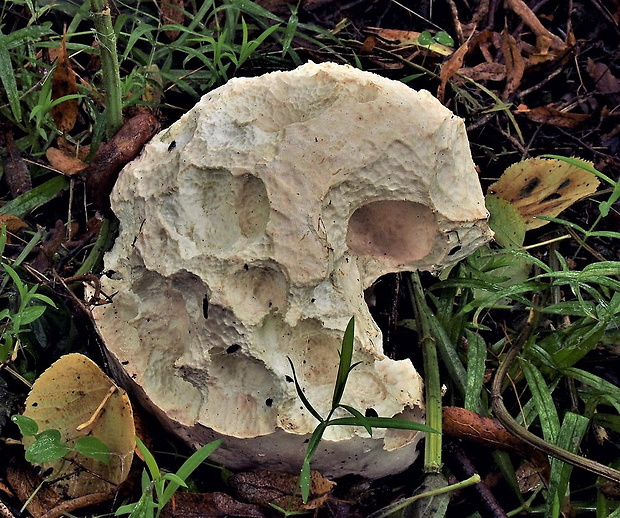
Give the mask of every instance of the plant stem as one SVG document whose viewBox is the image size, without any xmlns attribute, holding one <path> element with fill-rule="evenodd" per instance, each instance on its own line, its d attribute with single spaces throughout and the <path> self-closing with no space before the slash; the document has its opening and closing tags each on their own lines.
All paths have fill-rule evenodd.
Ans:
<svg viewBox="0 0 620 518">
<path fill-rule="evenodd" d="M 426 424 L 431 427 L 441 432 L 442 428 L 442 404 L 437 349 L 426 312 L 430 310 L 426 304 L 418 272 L 413 272 L 409 280 L 409 289 L 414 303 L 417 325 L 420 336 L 424 360 L 424 367 L 426 398 Z M 427 434 L 425 440 L 425 472 L 430 473 L 439 473 L 442 466 L 442 433 L 437 434 Z"/>
<path fill-rule="evenodd" d="M 113 137 L 122 125 L 122 92 L 120 79 L 118 58 L 116 46 L 116 38 L 112 22 L 110 10 L 107 0 L 91 0 L 91 13 L 95 27 L 97 40 L 99 40 L 104 84 L 105 90 L 105 102 L 106 134 L 108 139 Z"/>
<path fill-rule="evenodd" d="M 97 272 L 95 271 L 101 264 L 102 259 L 105 252 L 110 249 L 116 237 L 118 228 L 118 221 L 107 218 L 103 220 L 103 221 L 96 241 L 91 251 L 78 270 L 77 269 L 76 275 L 80 275 Z"/>
</svg>

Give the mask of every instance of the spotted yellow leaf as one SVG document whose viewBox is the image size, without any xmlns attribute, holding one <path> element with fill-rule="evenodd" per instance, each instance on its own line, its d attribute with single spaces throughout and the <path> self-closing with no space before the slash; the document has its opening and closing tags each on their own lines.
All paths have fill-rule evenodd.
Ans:
<svg viewBox="0 0 620 518">
<path fill-rule="evenodd" d="M 90 359 L 80 354 L 68 354 L 60 358 L 36 380 L 27 399 L 24 415 L 36 421 L 39 431 L 56 430 L 60 432 L 60 443 L 69 447 L 70 451 L 62 459 L 42 464 L 43 471 L 52 468 L 53 488 L 71 499 L 95 493 L 104 493 L 114 491 L 115 487 L 127 478 L 135 446 L 135 433 L 132 408 L 126 393 L 120 388 Z M 86 456 L 73 450 L 77 440 L 83 437 L 97 438 L 109 449 L 109 459 L 99 459 Z M 32 436 L 24 436 L 23 441 L 24 447 L 28 448 L 36 439 Z"/>
<path fill-rule="evenodd" d="M 595 175 L 575 165 L 555 159 L 531 158 L 515 164 L 507 168 L 498 181 L 489 187 L 488 194 L 497 196 L 512 203 L 519 211 L 525 222 L 526 229 L 533 229 L 549 223 L 542 219 L 537 219 L 538 216 L 556 217 L 564 210 L 580 199 L 595 192 L 599 184 L 598 180 Z"/>
</svg>

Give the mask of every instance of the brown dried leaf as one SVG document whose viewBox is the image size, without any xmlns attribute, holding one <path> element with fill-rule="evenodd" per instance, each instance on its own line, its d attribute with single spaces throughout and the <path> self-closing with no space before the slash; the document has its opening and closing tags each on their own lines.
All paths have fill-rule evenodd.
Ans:
<svg viewBox="0 0 620 518">
<path fill-rule="evenodd" d="M 549 46 L 558 49 L 562 51 L 566 48 L 566 44 L 562 40 L 562 39 L 547 30 L 534 13 L 523 0 L 506 0 L 506 5 L 522 19 L 524 23 L 528 26 L 537 37 L 537 38 L 542 37 L 548 38 L 549 42 Z"/>
<path fill-rule="evenodd" d="M 519 88 L 525 69 L 525 63 L 514 37 L 505 28 L 502 34 L 502 49 L 506 66 L 507 80 L 505 88 L 502 97 L 505 100 Z"/>
<path fill-rule="evenodd" d="M 27 507 L 28 512 L 34 517 L 38 518 L 43 516 L 52 509 L 56 507 L 61 500 L 61 498 L 51 487 L 44 485 L 37 491 L 42 481 L 41 477 L 34 471 L 33 466 L 28 464 L 23 460 L 15 460 L 8 468 L 6 474 L 8 483 L 21 502 L 25 502 L 31 499 Z"/>
<path fill-rule="evenodd" d="M 468 42 L 464 42 L 459 48 L 442 66 L 440 74 L 440 84 L 437 93 L 437 97 L 440 102 L 444 102 L 446 84 L 462 66 L 464 58 L 468 49 Z"/>
<path fill-rule="evenodd" d="M 587 59 L 587 69 L 588 73 L 594 82 L 597 91 L 604 94 L 613 94 L 620 93 L 620 80 L 614 76 L 608 66 L 602 63 L 596 63 L 590 58 Z"/>
<path fill-rule="evenodd" d="M 370 35 L 368 36 L 367 36 L 362 45 L 360 49 L 360 53 L 371 53 L 375 46 L 377 41 L 377 37 L 374 35 Z"/>
<path fill-rule="evenodd" d="M 475 81 L 503 81 L 506 77 L 506 67 L 502 64 L 494 62 L 484 62 L 472 67 L 467 67 L 461 68 L 460 73 Z"/>
<path fill-rule="evenodd" d="M 16 233 L 20 230 L 29 226 L 18 217 L 12 214 L 0 214 L 0 226 L 5 225 L 8 232 L 12 233 Z"/>
<path fill-rule="evenodd" d="M 226 494 L 221 492 L 207 493 L 196 493 L 178 492 L 173 496 L 173 500 L 164 507 L 161 514 L 161 518 L 202 518 L 206 517 L 219 518 L 229 517 L 238 518 L 265 518 L 266 516 L 258 505 L 243 503 L 238 501 Z"/>
<path fill-rule="evenodd" d="M 2 153 L 2 163 L 4 171 L 4 176 L 12 197 L 15 198 L 24 193 L 32 189 L 32 180 L 28 169 L 13 139 L 12 131 L 7 130 L 0 133 L 0 147 L 4 145 L 5 148 Z"/>
<path fill-rule="evenodd" d="M 86 496 L 68 500 L 63 500 L 49 485 L 43 484 L 43 480 L 32 465 L 28 464 L 23 460 L 12 460 L 7 470 L 6 475 L 7 481 L 20 501 L 24 503 L 28 502 L 26 509 L 35 518 L 61 518 L 71 513 L 83 508 L 100 504 L 110 499 L 110 494 L 104 493 L 95 493 Z"/>
<path fill-rule="evenodd" d="M 145 74 L 147 82 L 142 98 L 143 100 L 151 103 L 158 104 L 161 102 L 163 87 L 163 80 L 159 68 L 156 64 L 152 64 L 145 68 Z"/>
<path fill-rule="evenodd" d="M 66 34 L 64 34 L 61 45 L 59 50 L 55 68 L 52 78 L 52 99 L 56 100 L 68 95 L 75 94 L 78 92 L 75 74 L 73 71 L 66 49 Z M 59 131 L 62 133 L 69 131 L 73 128 L 76 122 L 79 108 L 77 99 L 70 99 L 62 102 L 51 109 L 50 112 Z"/>
<path fill-rule="evenodd" d="M 519 487 L 520 492 L 523 494 L 533 491 L 539 488 L 544 482 L 543 478 L 538 467 L 529 462 L 525 462 L 517 469 L 515 473 Z"/>
<path fill-rule="evenodd" d="M 443 432 L 448 436 L 469 441 L 487 448 L 516 453 L 522 457 L 531 459 L 534 464 L 544 476 L 548 477 L 550 468 L 547 457 L 543 454 L 506 430 L 498 419 L 486 417 L 472 411 L 457 407 L 442 407 Z"/>
<path fill-rule="evenodd" d="M 46 271 L 51 267 L 54 254 L 56 253 L 66 238 L 66 230 L 63 221 L 58 220 L 55 225 L 54 229 L 48 232 L 44 241 L 40 247 L 38 254 L 31 263 L 30 266 L 35 270 L 42 273 Z"/>
<path fill-rule="evenodd" d="M 109 207 L 109 196 L 120 172 L 123 167 L 137 156 L 146 142 L 152 138 L 159 129 L 159 121 L 151 112 L 142 112 L 127 121 L 110 142 L 101 145 L 90 164 L 84 171 L 87 190 L 90 200 L 97 209 L 106 211 Z"/>
<path fill-rule="evenodd" d="M 46 157 L 52 167 L 66 175 L 71 176 L 79 173 L 87 167 L 87 164 L 78 158 L 72 156 L 57 148 L 51 147 L 46 150 Z"/>
<path fill-rule="evenodd" d="M 495 59 L 492 53 L 492 48 L 497 46 L 496 41 L 501 40 L 501 36 L 498 33 L 486 30 L 476 34 L 472 37 L 470 47 L 469 46 L 470 51 L 477 48 L 479 49 L 487 63 L 494 63 Z"/>
<path fill-rule="evenodd" d="M 234 475 L 229 479 L 229 483 L 235 492 L 236 496 L 242 500 L 268 508 L 272 507 L 268 504 L 274 504 L 280 507 L 293 510 L 304 510 L 317 509 L 323 505 L 335 483 L 327 479 L 314 470 L 311 474 L 311 483 L 309 501 L 304 504 L 296 488 L 298 476 L 286 473 L 266 470 L 259 470 L 254 472 L 242 473 Z"/>
<path fill-rule="evenodd" d="M 528 450 L 528 446 L 508 432 L 498 420 L 486 417 L 472 411 L 457 407 L 442 407 L 443 432 L 448 436 L 467 440 L 488 447 L 511 451 L 522 454 Z"/>
<path fill-rule="evenodd" d="M 536 216 L 546 216 L 555 217 L 578 200 L 595 192 L 599 184 L 598 180 L 592 173 L 563 161 L 552 159 L 533 158 L 511 165 L 502 175 L 499 180 L 489 187 L 489 194 L 497 195 L 515 205 L 525 220 L 527 229 L 539 228 L 549 222 L 536 218 Z"/>
<path fill-rule="evenodd" d="M 162 0 L 161 4 L 160 17 L 162 24 L 168 24 L 183 25 L 185 20 L 184 5 L 184 0 Z M 166 30 L 165 33 L 167 37 L 170 41 L 175 41 L 180 34 L 180 30 L 174 29 L 176 30 Z"/>
<path fill-rule="evenodd" d="M 59 136 L 57 139 L 57 147 L 68 155 L 74 156 L 83 161 L 86 160 L 90 153 L 90 145 L 81 145 L 76 146 L 66 140 L 65 136 Z"/>
<path fill-rule="evenodd" d="M 532 121 L 559 127 L 568 128 L 574 128 L 589 118 L 590 114 L 580 114 L 561 111 L 551 105 L 547 105 L 530 109 L 519 109 L 519 113 L 523 114 Z"/>
</svg>

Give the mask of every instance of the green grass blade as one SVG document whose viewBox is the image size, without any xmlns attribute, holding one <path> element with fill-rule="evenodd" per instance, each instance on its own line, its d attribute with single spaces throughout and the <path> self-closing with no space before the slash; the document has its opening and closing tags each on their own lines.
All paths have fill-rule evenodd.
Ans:
<svg viewBox="0 0 620 518">
<path fill-rule="evenodd" d="M 311 482 L 311 474 L 310 463 L 319 445 L 325 430 L 327 426 L 327 422 L 321 422 L 315 429 L 309 441 L 305 456 L 301 468 L 299 480 L 299 484 L 303 502 L 306 503 L 309 497 Z"/>
<path fill-rule="evenodd" d="M 477 410 L 479 407 L 480 396 L 484 382 L 485 364 L 487 353 L 486 343 L 479 334 L 466 329 L 465 332 L 468 342 L 467 378 L 467 382 L 464 407 L 469 410 Z"/>
<path fill-rule="evenodd" d="M 321 423 L 324 421 L 321 415 L 314 408 L 306 397 L 301 386 L 300 385 L 297 378 L 294 366 L 291 359 L 287 357 L 292 370 L 293 377 L 297 393 L 306 409 Z"/>
<path fill-rule="evenodd" d="M 585 384 L 599 392 L 600 394 L 609 396 L 615 399 L 620 403 L 620 388 L 598 376 L 589 372 L 577 368 L 569 367 L 571 368 L 562 369 L 562 374 Z"/>
<path fill-rule="evenodd" d="M 341 404 L 340 407 L 343 408 L 349 412 L 363 423 L 362 426 L 364 426 L 369 435 L 372 436 L 372 428 L 366 421 L 366 417 L 361 412 L 354 408 L 348 405 Z"/>
<path fill-rule="evenodd" d="M 545 512 L 545 518 L 557 518 L 560 514 L 561 505 L 564 499 L 568 489 L 569 478 L 573 467 L 552 457 L 551 462 L 551 470 L 548 493 Z M 559 431 L 556 445 L 571 452 L 576 453 L 589 424 L 589 420 L 582 416 L 567 411 Z"/>
<path fill-rule="evenodd" d="M 520 362 L 536 407 L 538 411 L 539 418 L 544 437 L 547 442 L 556 443 L 560 426 L 558 414 L 549 389 L 542 375 L 538 369 L 527 360 L 521 358 Z"/>
<path fill-rule="evenodd" d="M 480 482 L 480 477 L 478 474 L 474 474 L 473 476 L 461 482 L 431 491 L 421 493 L 411 497 L 400 500 L 381 509 L 369 515 L 368 518 L 384 518 L 390 516 L 399 516 L 395 514 L 410 505 L 414 502 L 421 499 L 439 495 L 462 489 L 476 484 Z"/>
<path fill-rule="evenodd" d="M 551 354 L 553 360 L 559 369 L 562 369 L 571 367 L 585 356 L 589 352 L 594 349 L 605 332 L 608 325 L 608 321 L 593 321 L 590 325 L 586 325 L 576 328 L 574 332 L 570 333 L 570 329 L 562 348 Z"/>
<path fill-rule="evenodd" d="M 139 450 L 142 455 L 151 477 L 153 481 L 160 478 L 161 474 L 159 468 L 155 459 L 152 454 L 138 436 L 135 437 L 137 446 Z"/>
<path fill-rule="evenodd" d="M 373 428 L 398 429 L 419 431 L 434 434 L 439 434 L 439 431 L 425 424 L 420 423 L 399 418 L 377 417 L 364 417 L 362 420 L 355 417 L 345 417 L 333 419 L 327 422 L 328 426 L 336 425 L 345 426 L 369 426 Z"/>
<path fill-rule="evenodd" d="M 6 42 L 2 40 L 7 37 L 4 34 L 0 33 L 0 80 L 4 87 L 13 115 L 18 123 L 21 122 L 22 116 L 21 111 L 19 94 L 11 60 L 10 54 L 6 46 Z"/>
<path fill-rule="evenodd" d="M 18 217 L 22 218 L 39 206 L 55 198 L 60 192 L 69 187 L 70 182 L 69 179 L 63 176 L 57 176 L 10 201 L 0 208 L 0 214 L 12 214 Z"/>
<path fill-rule="evenodd" d="M 185 482 L 186 480 L 196 468 L 220 446 L 223 441 L 219 439 L 203 446 L 191 455 L 176 472 L 177 480 L 171 480 L 164 492 L 163 495 L 161 504 L 164 505 L 171 499 L 173 495 L 180 486 L 179 481 Z"/>
<path fill-rule="evenodd" d="M 335 408 L 339 405 L 345 389 L 347 380 L 351 367 L 354 343 L 354 317 L 351 317 L 346 328 L 343 339 L 340 354 L 340 358 L 339 367 L 333 394 L 332 404 L 332 408 Z"/>
</svg>

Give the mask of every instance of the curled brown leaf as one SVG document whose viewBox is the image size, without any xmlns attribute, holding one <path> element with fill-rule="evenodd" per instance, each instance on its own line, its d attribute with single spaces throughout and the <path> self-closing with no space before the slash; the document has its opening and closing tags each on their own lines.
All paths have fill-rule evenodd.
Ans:
<svg viewBox="0 0 620 518">
<path fill-rule="evenodd" d="M 156 117 L 151 112 L 142 112 L 127 121 L 114 137 L 107 143 L 101 145 L 90 164 L 83 172 L 85 178 L 87 191 L 90 201 L 96 209 L 104 211 L 108 210 L 110 205 L 109 196 L 121 170 L 127 163 L 136 158 L 144 145 L 156 134 L 160 126 Z"/>
</svg>

